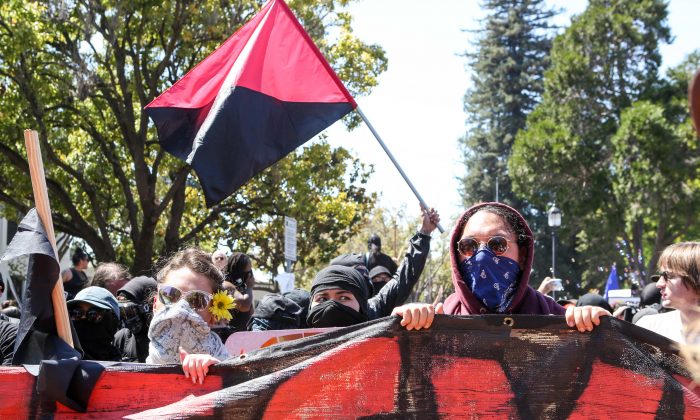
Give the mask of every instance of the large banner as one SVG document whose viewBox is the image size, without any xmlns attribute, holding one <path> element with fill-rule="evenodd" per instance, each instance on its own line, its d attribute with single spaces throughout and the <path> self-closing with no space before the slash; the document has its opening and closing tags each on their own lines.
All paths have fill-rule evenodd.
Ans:
<svg viewBox="0 0 700 420">
<path fill-rule="evenodd" d="M 583 333 L 567 328 L 561 316 L 491 316 L 468 317 L 438 316 L 430 330 L 406 331 L 396 318 L 386 318 L 297 340 L 278 344 L 235 357 L 212 368 L 203 385 L 195 385 L 185 378 L 179 366 L 128 364 L 107 367 L 91 395 L 85 414 L 77 413 L 35 391 L 41 381 L 24 372 L 22 367 L 0 368 L 0 417 L 23 418 L 37 416 L 75 417 L 184 418 L 208 416 L 227 418 L 277 418 L 436 417 L 561 418 L 700 418 L 700 398 L 693 389 L 683 362 L 667 339 L 609 316 L 591 333 Z"/>
</svg>

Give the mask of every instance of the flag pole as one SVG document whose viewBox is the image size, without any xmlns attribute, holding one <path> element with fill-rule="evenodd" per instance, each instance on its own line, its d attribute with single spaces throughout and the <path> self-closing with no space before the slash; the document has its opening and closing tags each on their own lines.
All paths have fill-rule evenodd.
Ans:
<svg viewBox="0 0 700 420">
<path fill-rule="evenodd" d="M 48 197 L 45 175 L 39 142 L 38 133 L 34 130 L 25 129 L 24 135 L 32 185 L 35 201 L 35 207 L 46 232 L 48 239 L 53 249 L 57 262 L 58 260 L 57 247 L 51 213 L 50 203 Z M 58 336 L 72 347 L 74 347 L 64 292 L 62 279 L 59 277 L 52 291 L 52 298 L 54 313 Z"/>
<path fill-rule="evenodd" d="M 425 202 L 396 160 L 379 135 L 367 118 L 358 105 L 356 110 L 360 116 L 381 146 L 397 169 L 416 197 L 423 208 L 426 210 L 430 208 Z M 445 230 L 438 222 L 437 227 L 441 234 L 445 232 Z"/>
</svg>

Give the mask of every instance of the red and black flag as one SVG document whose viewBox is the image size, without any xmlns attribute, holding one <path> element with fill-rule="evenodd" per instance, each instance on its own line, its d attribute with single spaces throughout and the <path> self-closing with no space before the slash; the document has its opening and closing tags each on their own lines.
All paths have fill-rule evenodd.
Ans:
<svg viewBox="0 0 700 420">
<path fill-rule="evenodd" d="M 255 16 L 208 57 L 147 106 L 145 110 L 155 124 L 163 148 L 192 166 L 198 176 L 209 206 L 220 202 L 258 173 L 282 158 L 355 108 L 357 104 L 283 0 L 270 0 Z"/>
</svg>

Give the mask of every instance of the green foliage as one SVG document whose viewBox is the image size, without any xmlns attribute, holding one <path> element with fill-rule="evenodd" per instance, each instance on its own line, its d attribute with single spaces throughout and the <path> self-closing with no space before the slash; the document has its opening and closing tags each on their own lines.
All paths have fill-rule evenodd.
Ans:
<svg viewBox="0 0 700 420">
<path fill-rule="evenodd" d="M 498 181 L 499 201 L 521 208 L 525 204 L 512 193 L 511 182 L 506 165 L 516 133 L 525 126 L 525 118 L 538 102 L 542 89 L 542 76 L 548 64 L 548 55 L 551 44 L 549 19 L 553 16 L 554 11 L 544 10 L 544 0 L 487 0 L 481 6 L 489 11 L 480 29 L 475 52 L 466 54 L 473 72 L 472 81 L 473 87 L 466 93 L 464 109 L 467 114 L 468 132 L 460 141 L 464 155 L 466 174 L 462 180 L 462 199 L 467 207 L 480 201 L 496 201 L 496 184 Z"/>
<path fill-rule="evenodd" d="M 521 211 L 528 221 L 536 238 L 536 249 L 533 267 L 533 282 L 550 275 L 551 253 L 544 206 L 537 207 L 514 194 L 507 164 L 516 134 L 525 127 L 526 117 L 539 101 L 543 90 L 543 75 L 549 64 L 552 30 L 549 21 L 555 11 L 545 9 L 544 0 L 489 0 L 482 4 L 489 12 L 480 29 L 475 52 L 467 54 L 472 72 L 472 87 L 465 96 L 468 132 L 460 141 L 464 155 L 466 174 L 462 180 L 461 196 L 465 207 L 484 201 L 496 201 L 496 189 L 498 184 L 498 201 L 508 204 Z M 559 247 L 558 252 L 559 260 L 566 261 L 571 258 L 568 248 Z"/>
<path fill-rule="evenodd" d="M 362 225 L 357 233 L 353 236 L 337 251 L 337 255 L 348 253 L 364 253 L 368 251 L 368 239 L 372 234 L 376 234 L 382 239 L 382 252 L 393 258 L 396 263 L 400 265 L 407 249 L 408 241 L 421 226 L 422 216 L 419 208 L 410 213 L 415 217 L 408 216 L 406 208 L 390 209 L 377 206 Z M 438 298 L 441 302 L 454 290 L 451 279 L 451 271 L 449 257 L 449 234 L 440 235 L 437 230 L 432 233 L 430 256 L 427 261 L 420 279 L 413 291 L 409 300 L 413 302 L 431 302 Z M 315 274 L 316 270 L 310 275 Z"/>
<path fill-rule="evenodd" d="M 527 128 L 518 135 L 509 164 L 515 190 L 536 205 L 541 206 L 554 199 L 565 213 L 563 232 L 565 238 L 576 238 L 566 245 L 576 247 L 583 272 L 574 274 L 582 279 L 581 288 L 602 287 L 607 276 L 600 270 L 617 261 L 619 271 L 627 271 L 631 280 L 643 279 L 654 270 L 659 253 L 670 243 L 693 235 L 699 228 L 693 210 L 698 203 L 697 147 L 688 121 L 685 100 L 689 69 L 700 64 L 697 54 L 691 55 L 687 62 L 669 72 L 665 79 L 658 76 L 660 61 L 659 44 L 672 39 L 666 21 L 666 3 L 659 0 L 592 0 L 585 13 L 573 19 L 572 26 L 554 40 L 551 56 L 552 67 L 546 73 L 543 101 L 527 118 Z"/>
<path fill-rule="evenodd" d="M 321 247 L 305 249 L 311 260 L 314 254 L 325 255 L 326 234 L 346 235 L 357 220 L 355 213 L 370 207 L 374 198 L 365 194 L 363 185 L 369 173 L 344 150 L 330 150 L 322 144 L 294 154 L 255 179 L 250 185 L 212 209 L 205 209 L 201 192 L 189 168 L 159 148 L 155 130 L 141 109 L 203 59 L 255 13 L 264 2 L 249 0 L 200 1 L 178 0 L 112 0 L 105 2 L 52 0 L 40 2 L 9 0 L 0 3 L 0 201 L 10 210 L 23 212 L 33 205 L 21 129 L 29 127 L 39 131 L 56 229 L 82 239 L 92 248 L 98 261 L 118 261 L 129 265 L 133 274 L 148 271 L 156 254 L 167 254 L 190 242 L 213 247 L 219 239 L 235 234 L 246 244 L 261 246 L 255 230 L 272 232 L 274 218 L 286 211 L 308 223 L 300 227 L 309 243 L 322 243 Z M 289 3 L 353 94 L 365 94 L 375 87 L 378 74 L 386 69 L 386 59 L 380 46 L 363 44 L 352 35 L 350 16 L 342 10 L 349 0 L 297 0 Z M 335 171 L 321 170 L 316 179 L 300 177 L 292 159 L 319 166 L 329 165 L 329 157 L 337 167 Z M 275 267 L 274 259 L 268 255 L 283 253 L 279 247 L 260 251 L 260 265 Z M 324 222 L 324 217 L 339 224 L 337 230 L 320 228 L 312 224 Z M 276 189 L 285 200 L 299 200 L 298 204 L 279 202 L 270 194 Z M 286 192 L 287 186 L 307 193 Z M 347 194 L 346 202 L 339 203 L 340 194 Z M 308 197 L 320 196 L 317 204 Z"/>
</svg>

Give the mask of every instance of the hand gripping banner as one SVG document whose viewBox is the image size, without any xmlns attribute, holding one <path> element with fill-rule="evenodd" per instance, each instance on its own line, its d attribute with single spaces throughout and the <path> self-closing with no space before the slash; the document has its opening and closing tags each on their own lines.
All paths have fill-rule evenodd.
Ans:
<svg viewBox="0 0 700 420">
<path fill-rule="evenodd" d="M 490 315 L 471 317 L 438 316 L 430 330 L 407 331 L 400 326 L 397 318 L 387 318 L 261 349 L 214 366 L 203 385 L 193 385 L 176 365 L 162 366 L 131 364 L 108 367 L 98 382 L 89 403 L 87 415 L 124 416 L 131 418 L 185 418 L 207 416 L 234 418 L 416 417 L 421 418 L 457 417 L 538 418 L 700 418 L 700 399 L 690 384 L 689 375 L 669 340 L 628 323 L 607 317 L 592 333 L 583 333 L 567 328 L 561 316 L 510 316 Z M 78 415 L 59 404 L 54 413 L 41 412 L 41 407 L 30 406 L 30 387 L 21 392 L 23 382 L 32 383 L 14 368 L 0 368 L 0 382 L 0 390 L 12 388 L 15 394 L 26 392 L 24 400 L 0 401 L 0 415 Z"/>
</svg>

